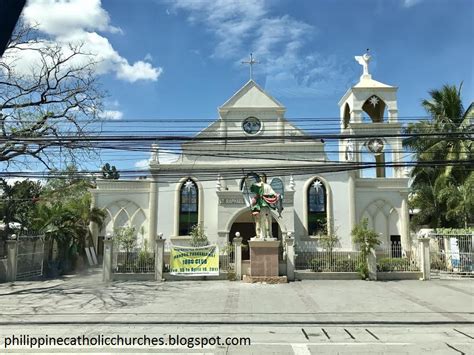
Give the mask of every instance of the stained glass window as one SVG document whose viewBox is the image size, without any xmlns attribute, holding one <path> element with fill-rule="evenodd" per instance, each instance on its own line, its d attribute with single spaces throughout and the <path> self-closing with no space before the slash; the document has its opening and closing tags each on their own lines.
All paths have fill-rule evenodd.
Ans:
<svg viewBox="0 0 474 355">
<path fill-rule="evenodd" d="M 316 178 L 309 186 L 307 191 L 308 211 L 308 235 L 327 234 L 327 215 L 326 210 L 327 206 L 326 197 L 326 189 L 322 181 Z"/>
<path fill-rule="evenodd" d="M 199 195 L 198 188 L 195 182 L 191 179 L 187 179 L 181 186 L 180 190 L 179 229 L 179 234 L 184 236 L 189 234 L 191 230 L 194 225 L 198 224 L 198 211 Z"/>
</svg>

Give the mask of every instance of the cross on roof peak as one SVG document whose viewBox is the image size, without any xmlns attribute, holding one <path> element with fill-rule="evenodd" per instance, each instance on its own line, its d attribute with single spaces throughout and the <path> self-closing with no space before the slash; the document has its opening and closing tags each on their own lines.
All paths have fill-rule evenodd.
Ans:
<svg viewBox="0 0 474 355">
<path fill-rule="evenodd" d="M 259 64 L 260 62 L 255 60 L 253 57 L 253 53 L 250 53 L 250 59 L 247 61 L 243 61 L 240 63 L 245 64 L 249 64 L 250 70 L 250 80 L 253 80 L 253 65 L 255 64 Z"/>
</svg>

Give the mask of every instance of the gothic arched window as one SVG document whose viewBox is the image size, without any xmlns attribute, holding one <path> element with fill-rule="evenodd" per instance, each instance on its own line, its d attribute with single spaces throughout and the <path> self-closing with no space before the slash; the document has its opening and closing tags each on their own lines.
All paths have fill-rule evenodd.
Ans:
<svg viewBox="0 0 474 355">
<path fill-rule="evenodd" d="M 327 232 L 327 208 L 326 189 L 322 181 L 318 179 L 314 179 L 311 183 L 308 188 L 307 193 L 308 232 L 309 235 L 326 234 Z"/>
<path fill-rule="evenodd" d="M 198 224 L 198 210 L 199 196 L 197 184 L 191 179 L 189 178 L 181 185 L 180 192 L 179 222 L 179 235 L 184 236 L 190 234 L 191 230 L 194 226 Z"/>
</svg>

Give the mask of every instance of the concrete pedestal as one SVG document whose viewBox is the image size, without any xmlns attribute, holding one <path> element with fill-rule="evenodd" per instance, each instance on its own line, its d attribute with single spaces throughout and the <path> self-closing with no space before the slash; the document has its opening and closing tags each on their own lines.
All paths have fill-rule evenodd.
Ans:
<svg viewBox="0 0 474 355">
<path fill-rule="evenodd" d="M 257 282 L 278 283 L 287 282 L 286 276 L 280 277 L 279 274 L 279 249 L 280 241 L 274 240 L 249 240 L 250 254 L 250 275 L 244 275 L 244 282 Z"/>
</svg>

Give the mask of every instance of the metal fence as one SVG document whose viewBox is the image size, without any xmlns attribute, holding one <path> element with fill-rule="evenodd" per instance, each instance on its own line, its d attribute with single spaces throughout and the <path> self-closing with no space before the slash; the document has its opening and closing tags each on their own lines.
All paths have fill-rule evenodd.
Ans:
<svg viewBox="0 0 474 355">
<path fill-rule="evenodd" d="M 309 270 L 317 272 L 355 272 L 357 271 L 362 260 L 360 252 L 356 251 L 325 251 L 317 250 L 317 241 L 306 241 L 299 244 L 296 250 L 296 255 L 295 266 L 297 270 Z"/>
<path fill-rule="evenodd" d="M 225 272 L 230 271 L 234 269 L 234 261 L 232 257 L 232 255 L 226 254 L 222 254 L 222 252 L 219 256 L 219 268 L 220 272 Z"/>
<path fill-rule="evenodd" d="M 24 280 L 41 277 L 43 274 L 44 250 L 44 237 L 35 235 L 36 236 L 20 236 L 18 240 L 17 248 L 17 271 L 16 280 Z"/>
<path fill-rule="evenodd" d="M 362 260 L 360 252 L 356 251 L 315 251 L 311 253 L 307 252 L 299 253 L 296 258 L 296 270 L 309 270 L 317 272 L 357 272 Z"/>
<path fill-rule="evenodd" d="M 220 273 L 225 272 L 230 272 L 234 270 L 235 262 L 234 248 L 233 244 L 229 243 L 220 243 L 218 244 L 219 252 L 219 267 Z"/>
<path fill-rule="evenodd" d="M 379 272 L 392 272 L 396 271 L 401 272 L 420 271 L 419 264 L 416 254 L 408 251 L 404 251 L 402 247 L 401 243 L 393 242 L 389 247 L 380 249 L 376 251 L 377 259 L 376 258 L 377 270 Z"/>
<path fill-rule="evenodd" d="M 154 252 L 136 251 L 129 252 L 123 251 L 114 251 L 113 266 L 113 273 L 155 273 L 155 256 Z"/>
<path fill-rule="evenodd" d="M 442 234 L 431 234 L 430 236 L 432 239 L 430 245 L 431 269 L 434 274 L 442 274 L 460 276 L 474 277 L 474 239 L 472 234 L 452 234 L 448 235 Z"/>
</svg>

